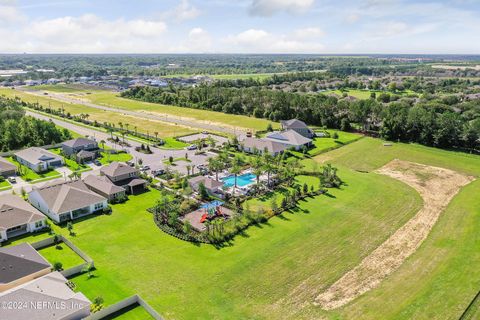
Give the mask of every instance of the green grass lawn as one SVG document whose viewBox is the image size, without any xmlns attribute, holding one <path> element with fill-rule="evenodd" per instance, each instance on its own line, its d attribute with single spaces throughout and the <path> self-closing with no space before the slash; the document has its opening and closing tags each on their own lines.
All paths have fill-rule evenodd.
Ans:
<svg viewBox="0 0 480 320">
<path fill-rule="evenodd" d="M 169 149 L 183 149 L 189 145 L 190 144 L 184 143 L 186 142 L 179 141 L 172 137 L 171 137 L 163 139 L 165 142 L 165 144 L 160 148 Z"/>
<path fill-rule="evenodd" d="M 339 175 L 347 184 L 340 189 L 329 190 L 330 195 L 301 200 L 298 210 L 270 219 L 268 223 L 251 227 L 223 248 L 187 243 L 164 233 L 155 226 L 152 216 L 144 210 L 154 205 L 160 193 L 155 190 L 129 198 L 126 203 L 113 205 L 113 214 L 93 217 L 75 224 L 76 237 L 69 237 L 66 229 L 55 226 L 55 230 L 63 234 L 95 260 L 96 277 L 88 279 L 86 274 L 71 279 L 90 300 L 101 295 L 107 305 L 137 293 L 167 319 L 358 319 L 457 319 L 477 292 L 480 285 L 480 244 L 478 237 L 480 226 L 480 195 L 480 182 L 476 181 L 461 190 L 440 217 L 431 234 L 418 251 L 378 287 L 342 308 L 327 312 L 307 303 L 301 307 L 278 303 L 301 284 L 321 290 L 327 287 L 352 268 L 416 213 L 422 204 L 420 196 L 406 184 L 371 171 L 396 158 L 445 167 L 477 176 L 480 176 L 480 157 L 408 144 L 397 144 L 385 148 L 379 139 L 365 138 L 303 162 L 308 164 L 327 160 L 339 168 Z M 298 298 L 311 302 L 313 298 L 307 290 L 298 292 Z"/>
<path fill-rule="evenodd" d="M 101 152 L 101 156 L 98 160 L 103 164 L 101 165 L 106 165 L 112 162 L 126 162 L 131 160 L 134 158 L 130 154 L 123 152 L 115 154 L 111 154 L 106 152 Z"/>
<path fill-rule="evenodd" d="M 78 265 L 85 263 L 85 261 L 66 245 L 63 243 L 58 244 L 60 249 L 53 245 L 40 249 L 39 252 L 43 257 L 53 265 L 57 262 L 60 262 L 65 270 Z"/>
<path fill-rule="evenodd" d="M 25 166 L 21 166 L 23 171 L 20 177 L 26 181 L 27 181 L 35 183 L 41 182 L 61 177 L 60 173 L 54 170 L 50 170 L 42 173 L 37 173 Z M 19 167 L 20 164 L 12 157 L 7 157 L 6 159 L 18 167 Z"/>
<path fill-rule="evenodd" d="M 83 164 L 80 164 L 73 160 L 67 157 L 64 157 L 65 165 L 68 168 L 73 171 L 75 171 L 82 172 L 91 170 L 92 169 L 88 166 Z M 60 148 L 56 148 L 54 149 L 53 149 L 48 150 L 58 155 L 62 155 L 62 149 Z"/>
<path fill-rule="evenodd" d="M 332 130 L 326 130 L 330 135 L 330 137 L 319 138 L 315 138 L 313 141 L 314 147 L 308 151 L 309 156 L 314 156 L 329 150 L 340 147 L 353 141 L 361 138 L 362 136 L 354 133 Z M 338 135 L 338 139 L 334 139 L 331 137 L 335 131 Z"/>
<path fill-rule="evenodd" d="M 265 130 L 270 122 L 274 128 L 279 128 L 279 123 L 275 123 L 264 119 L 257 118 L 239 115 L 227 114 L 213 111 L 179 107 L 145 102 L 127 99 L 119 97 L 118 93 L 110 92 L 100 92 L 84 97 L 94 103 L 122 109 L 127 109 L 137 111 L 144 111 L 170 115 L 176 117 L 183 117 L 204 122 L 217 123 L 221 125 L 258 130 Z"/>
<path fill-rule="evenodd" d="M 12 188 L 10 184 L 7 180 L 5 180 L 0 182 L 0 191 L 4 191 Z"/>
<path fill-rule="evenodd" d="M 416 93 L 410 90 L 401 91 L 393 92 L 384 91 L 376 90 L 368 90 L 352 89 L 349 89 L 345 90 L 329 90 L 323 91 L 320 93 L 325 94 L 335 94 L 341 97 L 345 91 L 348 95 L 354 97 L 358 99 L 368 99 L 371 97 L 371 93 L 376 93 L 377 96 L 382 93 L 396 94 L 399 95 L 412 95 L 416 94 Z"/>
</svg>

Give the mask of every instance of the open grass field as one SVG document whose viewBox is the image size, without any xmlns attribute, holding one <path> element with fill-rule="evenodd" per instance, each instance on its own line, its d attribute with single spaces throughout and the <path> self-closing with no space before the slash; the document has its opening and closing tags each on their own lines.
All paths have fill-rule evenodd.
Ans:
<svg viewBox="0 0 480 320">
<path fill-rule="evenodd" d="M 348 89 L 346 90 L 329 90 L 323 91 L 320 93 L 325 94 L 335 94 L 339 96 L 342 96 L 344 92 L 348 94 L 350 96 L 354 97 L 358 99 L 369 99 L 371 95 L 371 93 L 376 93 L 377 96 L 382 93 L 388 93 L 392 94 L 403 95 L 416 94 L 416 93 L 410 90 L 400 91 L 394 92 L 396 93 L 377 90 L 366 90 L 352 89 Z"/>
<path fill-rule="evenodd" d="M 42 256 L 53 265 L 58 262 L 62 263 L 63 270 L 85 263 L 85 261 L 66 245 L 64 243 L 60 243 L 58 248 L 54 245 L 49 246 L 41 249 L 39 251 Z"/>
<path fill-rule="evenodd" d="M 12 188 L 8 181 L 5 180 L 0 182 L 0 191 L 4 191 Z"/>
<path fill-rule="evenodd" d="M 49 91 L 52 92 L 65 93 L 82 92 L 89 93 L 97 91 L 103 91 L 100 87 L 96 87 L 88 85 L 76 84 L 56 84 L 54 85 L 43 85 L 33 86 L 29 87 L 30 89 L 35 90 Z"/>
<path fill-rule="evenodd" d="M 115 154 L 111 154 L 106 152 L 101 152 L 101 158 L 97 159 L 103 164 L 101 165 L 107 165 L 112 162 L 125 162 L 129 161 L 133 158 L 130 154 L 123 152 Z"/>
<path fill-rule="evenodd" d="M 480 193 L 480 181 L 476 181 L 463 188 L 442 214 L 427 240 L 402 266 L 376 288 L 343 307 L 332 311 L 325 311 L 311 304 L 313 297 L 307 297 L 302 308 L 282 303 L 283 299 L 307 279 L 314 275 L 319 289 L 327 287 L 356 265 L 417 212 L 422 205 L 422 200 L 416 191 L 400 181 L 372 172 L 395 158 L 443 167 L 480 177 L 480 157 L 407 144 L 396 144 L 385 148 L 379 139 L 365 138 L 303 162 L 308 165 L 328 160 L 340 169 L 339 174 L 346 184 L 340 189 L 330 190 L 330 196 L 320 196 L 303 201 L 297 210 L 272 218 L 268 223 L 251 227 L 223 248 L 187 243 L 165 234 L 154 225 L 151 215 L 144 210 L 152 206 L 160 194 L 155 190 L 131 198 L 126 203 L 113 205 L 113 214 L 98 216 L 75 223 L 76 237 L 69 237 L 66 230 L 55 226 L 56 231 L 62 233 L 94 259 L 97 268 L 96 277 L 89 279 L 86 274 L 73 278 L 77 288 L 91 298 L 102 295 L 107 305 L 136 293 L 140 295 L 167 319 L 363 319 L 457 319 L 477 292 L 480 285 L 480 243 L 477 238 L 480 227 L 480 198 L 475 195 Z M 317 181 L 304 181 L 313 184 Z M 32 241 L 39 240 L 37 235 Z"/>
<path fill-rule="evenodd" d="M 231 127 L 236 127 L 246 129 L 265 130 L 270 122 L 275 129 L 279 127 L 279 123 L 274 123 L 264 119 L 257 118 L 239 115 L 227 114 L 213 111 L 187 108 L 145 102 L 122 98 L 118 96 L 118 93 L 110 92 L 99 92 L 86 96 L 81 97 L 88 100 L 93 103 L 121 109 L 126 109 L 141 112 L 154 112 L 159 114 L 192 119 L 192 120 L 218 124 Z"/>
<path fill-rule="evenodd" d="M 70 113 L 71 115 L 88 114 L 91 121 L 95 120 L 100 123 L 106 122 L 113 123 L 116 125 L 120 122 L 124 123 L 129 122 L 131 130 L 136 126 L 138 131 L 145 133 L 149 131 L 151 135 L 154 132 L 158 132 L 160 137 L 168 137 L 187 134 L 196 132 L 195 130 L 182 126 L 169 123 L 141 118 L 125 115 L 120 112 L 114 112 L 97 109 L 80 104 L 67 103 L 53 99 L 47 96 L 37 96 L 17 90 L 7 89 L 0 88 L 0 95 L 4 95 L 11 98 L 18 97 L 27 102 L 34 103 L 38 102 L 45 107 L 49 106 L 56 109 L 64 108 L 66 113 Z"/>
</svg>

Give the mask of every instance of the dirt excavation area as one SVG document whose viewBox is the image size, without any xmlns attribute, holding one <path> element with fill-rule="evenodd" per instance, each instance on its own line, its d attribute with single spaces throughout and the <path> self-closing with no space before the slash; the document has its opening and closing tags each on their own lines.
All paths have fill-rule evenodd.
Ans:
<svg viewBox="0 0 480 320">
<path fill-rule="evenodd" d="M 334 309 L 342 306 L 375 287 L 385 278 L 397 269 L 411 255 L 415 252 L 426 238 L 442 212 L 461 188 L 475 179 L 451 170 L 398 160 L 393 160 L 375 172 L 400 180 L 417 190 L 423 199 L 424 204 L 421 210 L 368 256 L 364 258 L 360 264 L 348 272 L 327 289 L 316 297 L 314 304 L 319 306 L 326 310 Z"/>
</svg>

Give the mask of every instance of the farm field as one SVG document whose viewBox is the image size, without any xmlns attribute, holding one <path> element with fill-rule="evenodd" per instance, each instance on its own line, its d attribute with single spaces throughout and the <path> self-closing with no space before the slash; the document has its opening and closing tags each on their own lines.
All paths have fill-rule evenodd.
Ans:
<svg viewBox="0 0 480 320">
<path fill-rule="evenodd" d="M 153 120 L 142 119 L 120 113 L 101 110 L 93 108 L 80 104 L 67 103 L 47 97 L 37 96 L 16 90 L 0 88 L 0 95 L 4 95 L 12 98 L 16 96 L 27 102 L 34 103 L 38 102 L 45 107 L 50 106 L 55 109 L 64 108 L 66 113 L 69 113 L 73 115 L 84 114 L 89 114 L 88 120 L 95 120 L 100 123 L 107 122 L 112 123 L 116 125 L 120 122 L 124 123 L 127 122 L 130 124 L 130 128 L 137 127 L 138 132 L 146 133 L 148 129 L 149 133 L 158 132 L 160 137 L 167 137 L 192 133 L 197 131 L 190 128 L 178 125 L 174 125 L 169 123 Z"/>
</svg>

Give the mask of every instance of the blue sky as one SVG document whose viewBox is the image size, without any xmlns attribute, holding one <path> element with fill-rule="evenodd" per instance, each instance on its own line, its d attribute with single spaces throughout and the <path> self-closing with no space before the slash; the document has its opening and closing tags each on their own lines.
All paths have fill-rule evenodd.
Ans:
<svg viewBox="0 0 480 320">
<path fill-rule="evenodd" d="M 379 53 L 451 53 L 480 54 L 480 0 L 413 1 L 409 0 L 177 0 L 150 0 L 122 1 L 104 0 L 69 1 L 53 0 L 0 0 L 0 38 L 9 40 L 0 42 L 0 53 L 204 53 Z"/>
</svg>

